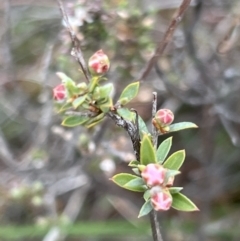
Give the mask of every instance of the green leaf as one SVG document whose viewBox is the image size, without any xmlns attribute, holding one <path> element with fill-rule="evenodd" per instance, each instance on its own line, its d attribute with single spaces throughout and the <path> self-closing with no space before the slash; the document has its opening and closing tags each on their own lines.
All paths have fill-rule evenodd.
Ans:
<svg viewBox="0 0 240 241">
<path fill-rule="evenodd" d="M 84 124 L 85 123 L 89 120 L 89 117 L 85 116 L 72 116 L 65 118 L 62 123 L 63 126 L 72 127 Z"/>
<path fill-rule="evenodd" d="M 72 85 L 76 83 L 69 77 L 64 73 L 62 72 L 57 72 L 56 74 L 62 81 L 62 83 L 67 84 L 65 85 L 72 84 Z"/>
<path fill-rule="evenodd" d="M 173 170 L 167 169 L 166 175 L 166 179 L 170 178 L 171 177 L 175 176 L 181 173 L 181 172 L 177 170 Z"/>
<path fill-rule="evenodd" d="M 139 218 L 148 214 L 152 211 L 153 207 L 152 208 L 151 201 L 149 200 L 145 202 L 141 208 L 139 213 L 138 218 Z"/>
<path fill-rule="evenodd" d="M 143 135 L 146 134 L 150 134 L 150 133 L 145 123 L 141 117 L 139 115 L 138 117 L 138 122 L 140 133 L 141 138 L 143 138 Z"/>
<path fill-rule="evenodd" d="M 172 196 L 173 200 L 172 205 L 173 208 L 180 211 L 199 211 L 199 210 L 195 204 L 189 199 L 184 195 L 180 193 L 173 193 Z"/>
<path fill-rule="evenodd" d="M 169 126 L 170 130 L 169 128 L 169 132 L 174 132 L 186 129 L 193 128 L 197 128 L 199 127 L 195 124 L 191 122 L 179 122 L 181 123 L 176 123 Z"/>
<path fill-rule="evenodd" d="M 170 187 L 169 190 L 171 194 L 179 193 L 183 188 L 181 187 Z"/>
<path fill-rule="evenodd" d="M 72 104 L 75 109 L 79 107 L 85 100 L 87 96 L 88 95 L 84 95 L 82 96 L 81 96 L 75 99 Z"/>
<path fill-rule="evenodd" d="M 138 168 L 132 168 L 132 171 L 136 174 L 140 176 L 140 172 Z"/>
<path fill-rule="evenodd" d="M 145 134 L 143 137 L 141 144 L 140 155 L 140 163 L 143 165 L 147 165 L 151 163 L 157 163 L 156 154 L 156 152 L 151 141 L 149 136 Z"/>
<path fill-rule="evenodd" d="M 133 167 L 138 167 L 139 163 L 137 160 L 135 160 L 131 161 L 128 165 L 128 166 Z"/>
<path fill-rule="evenodd" d="M 172 137 L 169 137 L 160 144 L 157 150 L 157 160 L 161 165 L 165 160 L 165 159 L 167 156 L 169 152 L 172 145 Z"/>
<path fill-rule="evenodd" d="M 163 165 L 164 167 L 165 168 L 173 170 L 179 170 L 183 163 L 185 158 L 185 150 L 182 150 L 178 151 L 174 153 L 165 161 Z"/>
<path fill-rule="evenodd" d="M 71 108 L 72 108 L 72 103 L 64 103 L 66 104 L 62 105 L 58 111 L 58 113 L 64 112 L 65 111 Z"/>
<path fill-rule="evenodd" d="M 105 98 L 110 96 L 112 92 L 113 88 L 113 84 L 111 83 L 109 83 L 103 86 L 99 87 L 100 98 Z"/>
<path fill-rule="evenodd" d="M 96 86 L 94 90 L 92 95 L 92 99 L 97 100 L 101 99 L 100 98 L 100 87 Z"/>
<path fill-rule="evenodd" d="M 101 122 L 104 118 L 105 114 L 103 113 L 100 114 L 94 117 L 91 117 L 87 123 L 85 123 L 85 126 L 88 128 L 92 127 Z"/>
<path fill-rule="evenodd" d="M 97 125 L 103 121 L 103 117 L 102 119 L 97 120 L 91 123 L 92 124 L 87 123 L 86 126 L 86 128 L 91 128 Z"/>
<path fill-rule="evenodd" d="M 109 111 L 112 106 L 113 106 L 112 101 L 112 100 L 113 99 L 109 98 L 105 101 L 107 102 L 105 102 L 98 107 L 102 110 L 103 114 L 104 113 L 110 112 Z"/>
<path fill-rule="evenodd" d="M 95 76 L 91 78 L 88 86 L 89 93 L 93 93 L 95 89 L 98 85 L 100 78 L 96 76 Z"/>
<path fill-rule="evenodd" d="M 139 87 L 139 82 L 136 82 L 132 83 L 125 87 L 125 88 L 121 94 L 118 102 L 122 105 L 124 105 L 131 101 L 138 93 Z"/>
<path fill-rule="evenodd" d="M 117 109 L 117 112 L 122 118 L 126 120 L 133 121 L 135 118 L 135 113 L 130 111 L 128 108 L 121 108 Z"/>
<path fill-rule="evenodd" d="M 63 82 L 67 90 L 69 97 L 71 97 L 75 96 L 79 94 L 79 89 L 74 81 L 69 77 L 65 74 L 61 72 L 57 72 L 59 73 L 56 73 L 58 77 L 62 80 L 62 84 Z"/>
<path fill-rule="evenodd" d="M 138 192 L 142 192 L 146 191 L 147 188 L 145 183 L 142 178 L 138 177 L 134 178 L 136 179 L 133 179 L 125 184 L 123 187 L 123 188 L 133 191 Z"/>
<path fill-rule="evenodd" d="M 143 197 L 145 201 L 149 200 L 150 196 L 150 190 L 149 189 L 145 191 Z"/>
<path fill-rule="evenodd" d="M 143 181 L 141 178 L 135 175 L 130 174 L 126 173 L 121 173 L 112 177 L 111 180 L 116 184 L 121 187 L 129 190 L 134 191 L 142 192 L 146 190 L 146 187 L 145 189 L 141 186 Z M 142 182 L 139 180 L 140 178 L 142 181 Z M 139 183 L 140 187 L 138 185 Z M 137 181 L 134 181 L 135 180 Z"/>
<path fill-rule="evenodd" d="M 79 93 L 77 94 L 82 95 L 86 93 L 87 93 L 88 89 L 88 87 L 86 83 L 84 82 L 77 84 L 78 90 L 79 88 Z"/>
</svg>

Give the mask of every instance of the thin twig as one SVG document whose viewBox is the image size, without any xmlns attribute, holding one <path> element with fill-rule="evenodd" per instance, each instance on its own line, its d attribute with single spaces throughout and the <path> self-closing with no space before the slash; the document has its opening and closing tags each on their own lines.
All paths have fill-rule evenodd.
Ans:
<svg viewBox="0 0 240 241">
<path fill-rule="evenodd" d="M 160 229 L 160 226 L 157 218 L 157 214 L 156 211 L 152 210 L 150 214 L 150 220 L 152 232 L 153 238 L 154 241 L 163 241 Z M 154 118 L 157 110 L 157 93 L 153 91 L 152 111 L 152 118 Z M 155 149 L 157 149 L 157 144 L 158 134 L 156 129 L 154 125 L 152 125 L 152 141 Z"/>
<path fill-rule="evenodd" d="M 71 53 L 76 59 L 79 64 L 84 75 L 87 81 L 89 81 L 90 77 L 89 76 L 88 70 L 86 66 L 85 59 L 84 61 L 83 55 L 81 50 L 79 41 L 76 36 L 76 35 L 71 26 L 69 21 L 68 16 L 63 6 L 63 4 L 61 0 L 57 0 L 59 7 L 61 11 L 62 15 L 64 21 L 67 26 L 67 29 L 70 35 L 72 43 L 73 48 Z"/>
<path fill-rule="evenodd" d="M 68 116 L 68 115 L 71 116 L 84 116 L 89 117 L 93 117 L 97 114 L 90 112 L 84 112 L 70 111 L 66 111 L 64 114 Z"/>
<path fill-rule="evenodd" d="M 157 92 L 153 92 L 152 110 L 152 118 L 154 118 L 157 110 Z M 158 134 L 156 129 L 154 125 L 152 125 L 152 140 L 155 150 L 157 147 L 157 142 Z"/>
<path fill-rule="evenodd" d="M 152 210 L 150 214 L 150 220 L 152 232 L 153 237 L 153 241 L 163 241 L 162 236 L 160 230 L 160 226 L 157 218 L 157 214 L 156 211 Z"/>
<path fill-rule="evenodd" d="M 175 13 L 173 18 L 168 27 L 167 31 L 165 32 L 163 40 L 161 41 L 156 49 L 154 54 L 150 60 L 149 61 L 145 69 L 141 75 L 142 76 L 138 79 L 142 80 L 146 79 L 146 78 L 158 59 L 163 53 L 165 49 L 171 40 L 174 32 L 178 24 L 181 20 L 182 19 L 184 14 L 191 2 L 191 0 L 183 0 L 182 4 L 180 6 Z"/>
</svg>

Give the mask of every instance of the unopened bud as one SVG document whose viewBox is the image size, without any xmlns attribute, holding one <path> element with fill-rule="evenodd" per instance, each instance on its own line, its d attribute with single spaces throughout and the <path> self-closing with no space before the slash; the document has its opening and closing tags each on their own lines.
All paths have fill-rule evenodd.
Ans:
<svg viewBox="0 0 240 241">
<path fill-rule="evenodd" d="M 172 197 L 170 193 L 166 191 L 160 191 L 158 192 L 154 192 L 154 193 L 151 197 L 151 203 L 153 207 L 156 211 L 164 211 L 169 210 L 172 204 Z"/>
<path fill-rule="evenodd" d="M 151 163 L 150 165 L 149 163 L 141 173 L 141 175 L 143 179 L 149 187 L 157 186 L 158 185 L 162 185 L 164 182 L 166 173 L 166 169 L 162 166 L 158 164 Z"/>
<path fill-rule="evenodd" d="M 63 102 L 65 100 L 67 95 L 65 86 L 62 84 L 61 84 L 57 86 L 53 89 L 53 96 L 54 100 L 55 100 L 59 102 Z"/>
<path fill-rule="evenodd" d="M 174 118 L 174 115 L 172 111 L 168 109 L 162 109 L 158 110 L 155 116 L 152 120 L 153 125 L 159 130 L 164 133 L 169 131 L 169 125 L 173 122 Z"/>
<path fill-rule="evenodd" d="M 109 69 L 110 67 L 110 63 L 108 57 L 103 51 L 104 50 L 98 50 L 96 53 L 91 56 L 88 63 L 89 71 L 94 75 L 102 75 L 106 73 Z"/>
<path fill-rule="evenodd" d="M 158 123 L 162 125 L 162 126 L 166 126 L 170 125 L 173 121 L 174 119 L 174 115 L 172 111 L 168 109 L 162 109 L 158 110 L 155 116 L 156 119 Z"/>
</svg>

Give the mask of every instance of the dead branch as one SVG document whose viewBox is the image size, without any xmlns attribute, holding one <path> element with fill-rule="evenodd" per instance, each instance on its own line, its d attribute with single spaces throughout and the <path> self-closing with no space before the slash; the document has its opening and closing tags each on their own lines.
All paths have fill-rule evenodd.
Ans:
<svg viewBox="0 0 240 241">
<path fill-rule="evenodd" d="M 71 38 L 73 48 L 72 49 L 71 55 L 75 57 L 80 66 L 83 73 L 87 81 L 89 81 L 90 77 L 89 76 L 88 69 L 87 69 L 85 60 L 84 60 L 80 45 L 80 43 L 76 36 L 76 35 L 71 26 L 69 21 L 68 16 L 63 6 L 63 4 L 61 0 L 57 0 L 60 9 L 62 14 L 63 19 L 67 27 L 66 27 L 68 31 Z"/>
<path fill-rule="evenodd" d="M 159 58 L 160 57 L 161 57 L 165 49 L 171 40 L 174 32 L 178 24 L 182 19 L 184 14 L 191 2 L 191 0 L 183 0 L 182 4 L 180 6 L 177 10 L 164 35 L 164 37 L 162 41 L 161 40 L 155 51 L 153 56 L 151 58 L 147 64 L 147 65 L 140 77 L 139 80 L 143 80 L 146 79 L 146 78 L 153 67 Z"/>
</svg>

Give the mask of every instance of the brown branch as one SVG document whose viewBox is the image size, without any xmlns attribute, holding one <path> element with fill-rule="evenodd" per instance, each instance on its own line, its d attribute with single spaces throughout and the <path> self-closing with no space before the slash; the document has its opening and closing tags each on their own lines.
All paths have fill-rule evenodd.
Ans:
<svg viewBox="0 0 240 241">
<path fill-rule="evenodd" d="M 132 142 L 134 152 L 137 160 L 140 161 L 140 150 L 141 142 L 139 133 L 138 124 L 135 124 L 130 121 L 124 119 L 118 115 L 112 112 L 109 112 L 107 115 L 113 120 L 116 125 L 125 129 L 130 137 Z"/>
<path fill-rule="evenodd" d="M 163 241 L 162 234 L 161 236 L 160 226 L 157 218 L 157 214 L 155 210 L 152 210 L 149 216 L 150 218 L 151 227 L 153 238 L 154 241 Z M 155 150 L 157 149 L 158 132 L 157 131 L 154 125 L 152 123 L 152 140 Z M 157 110 L 157 93 L 153 91 L 152 111 L 152 118 L 154 118 Z"/>
<path fill-rule="evenodd" d="M 146 68 L 144 70 L 139 79 L 142 80 L 146 79 L 146 78 L 158 59 L 163 53 L 165 49 L 171 40 L 174 32 L 178 24 L 182 19 L 184 14 L 191 2 L 191 0 L 183 0 L 182 4 L 180 6 L 177 10 L 164 35 L 164 37 L 162 41 L 161 41 L 156 49 L 154 54 L 151 58 L 147 64 Z"/>
<path fill-rule="evenodd" d="M 58 4 L 62 14 L 63 19 L 67 26 L 67 29 L 70 35 L 72 43 L 73 48 L 72 49 L 71 55 L 75 57 L 80 66 L 83 73 L 87 81 L 89 81 L 90 77 L 89 76 L 88 70 L 86 66 L 85 60 L 84 60 L 82 52 L 80 47 L 80 43 L 76 36 L 76 35 L 71 26 L 69 21 L 68 16 L 63 6 L 63 4 L 61 0 L 57 0 Z"/>
</svg>

